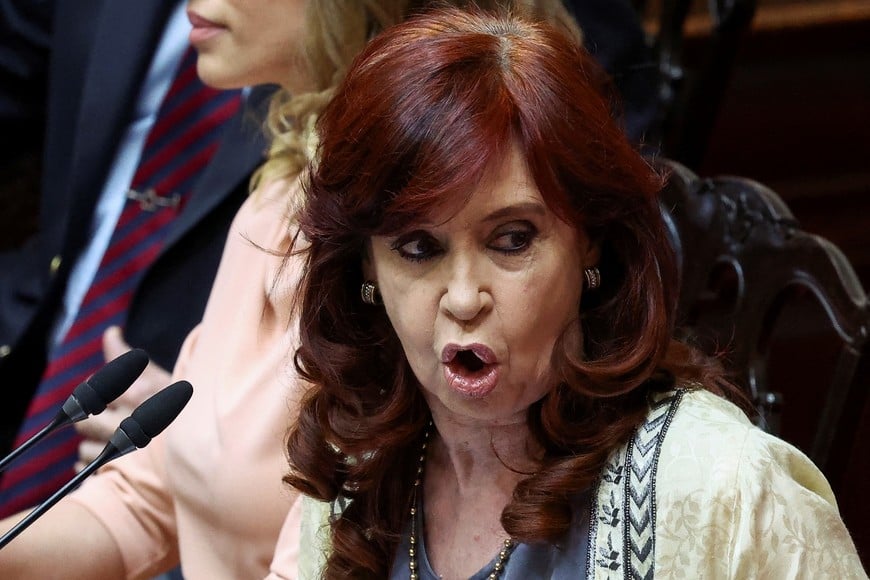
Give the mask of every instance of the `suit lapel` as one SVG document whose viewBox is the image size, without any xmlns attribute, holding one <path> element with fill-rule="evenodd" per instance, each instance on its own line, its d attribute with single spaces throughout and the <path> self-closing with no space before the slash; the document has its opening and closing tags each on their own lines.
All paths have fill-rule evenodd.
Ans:
<svg viewBox="0 0 870 580">
<path fill-rule="evenodd" d="M 70 170 L 68 195 L 72 202 L 70 224 L 90 223 L 96 201 L 115 155 L 117 145 L 129 121 L 137 100 L 139 89 L 148 69 L 154 49 L 161 38 L 165 21 L 172 7 L 177 3 L 173 0 L 139 0 L 132 2 L 111 1 L 105 1 L 97 16 L 96 31 L 83 84 L 80 113 L 71 150 L 74 156 Z M 74 247 L 83 242 L 79 237 L 88 235 L 87 228 L 74 226 L 74 231 L 68 232 L 68 239 Z"/>
</svg>

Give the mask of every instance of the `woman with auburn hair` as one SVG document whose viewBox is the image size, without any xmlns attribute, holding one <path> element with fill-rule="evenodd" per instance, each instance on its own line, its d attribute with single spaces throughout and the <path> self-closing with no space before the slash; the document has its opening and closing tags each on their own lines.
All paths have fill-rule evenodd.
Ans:
<svg viewBox="0 0 870 580">
<path fill-rule="evenodd" d="M 298 178 L 317 142 L 312 123 L 357 54 L 373 35 L 433 2 L 427 0 L 187 0 L 191 22 L 202 29 L 190 37 L 198 53 L 198 72 L 206 83 L 222 88 L 261 83 L 281 84 L 268 114 L 274 141 L 254 191 L 235 216 L 202 322 L 187 338 L 173 374 L 194 384 L 194 397 L 179 418 L 147 448 L 110 464 L 0 552 L 0 578 L 148 578 L 180 563 L 185 577 L 196 579 L 296 578 L 299 529 L 298 494 L 281 483 L 286 467 L 284 437 L 304 385 L 294 371 L 291 354 L 298 343 L 291 298 L 300 272 L 298 260 L 285 264 L 282 258 L 296 234 L 292 211 L 300 195 Z M 526 15 L 550 20 L 579 38 L 579 31 L 558 0 L 477 0 L 476 5 L 510 5 Z M 466 6 L 467 0 L 438 1 L 439 5 Z M 0 526 L 11 527 L 16 521 L 4 521 Z"/>
<path fill-rule="evenodd" d="M 298 370 L 312 384 L 288 443 L 291 470 L 285 481 L 316 501 L 306 501 L 300 564 L 301 578 L 578 578 L 864 576 L 824 476 L 797 449 L 757 429 L 724 395 L 735 393 L 714 363 L 673 338 L 678 283 L 675 260 L 657 204 L 662 178 L 638 155 L 611 119 L 608 103 L 597 90 L 599 72 L 586 52 L 554 28 L 515 17 L 445 9 L 409 21 L 380 35 L 362 52 L 317 123 L 321 139 L 316 166 L 306 180 L 299 227 L 309 244 L 304 254 Z"/>
</svg>

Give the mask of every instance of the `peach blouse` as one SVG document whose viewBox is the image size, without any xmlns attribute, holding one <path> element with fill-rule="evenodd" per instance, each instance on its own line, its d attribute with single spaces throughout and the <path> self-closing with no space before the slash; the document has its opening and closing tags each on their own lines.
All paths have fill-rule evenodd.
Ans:
<svg viewBox="0 0 870 580">
<path fill-rule="evenodd" d="M 297 408 L 300 384 L 291 359 L 297 340 L 296 324 L 291 321 L 291 298 L 300 274 L 299 260 L 283 262 L 279 254 L 288 247 L 288 201 L 298 194 L 298 182 L 276 181 L 262 188 L 243 204 L 232 225 L 217 276 L 201 323 L 188 336 L 173 374 L 175 379 L 186 379 L 194 386 L 194 397 L 173 424 L 147 447 L 106 466 L 68 499 L 86 507 L 105 524 L 121 550 L 128 578 L 147 578 L 181 563 L 184 576 L 191 578 L 295 578 L 298 549 L 299 496 L 280 481 L 287 470 L 284 441 L 288 425 Z"/>
</svg>

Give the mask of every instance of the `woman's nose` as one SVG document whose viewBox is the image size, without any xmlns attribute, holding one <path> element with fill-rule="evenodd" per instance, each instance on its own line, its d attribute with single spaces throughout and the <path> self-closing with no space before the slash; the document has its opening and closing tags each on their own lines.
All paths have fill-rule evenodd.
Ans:
<svg viewBox="0 0 870 580">
<path fill-rule="evenodd" d="M 469 260 L 458 260 L 451 264 L 448 275 L 442 300 L 442 308 L 454 318 L 463 322 L 468 322 L 473 320 L 480 314 L 486 310 L 491 302 L 490 295 L 482 278 L 482 272 Z"/>
</svg>

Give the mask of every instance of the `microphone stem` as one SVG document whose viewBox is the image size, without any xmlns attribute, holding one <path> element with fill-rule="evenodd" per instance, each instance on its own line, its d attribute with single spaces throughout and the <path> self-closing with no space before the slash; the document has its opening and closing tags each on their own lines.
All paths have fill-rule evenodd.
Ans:
<svg viewBox="0 0 870 580">
<path fill-rule="evenodd" d="M 0 473 L 18 457 L 39 441 L 52 432 L 68 422 L 65 416 L 59 413 L 48 425 L 44 426 L 41 430 L 31 437 L 21 445 L 15 449 L 0 461 Z"/>
<path fill-rule="evenodd" d="M 91 462 L 62 487 L 35 508 L 24 518 L 0 538 L 0 550 L 4 547 L 67 494 L 81 483 L 85 478 L 108 462 L 120 455 L 120 451 L 108 444 L 96 459 Z"/>
</svg>

